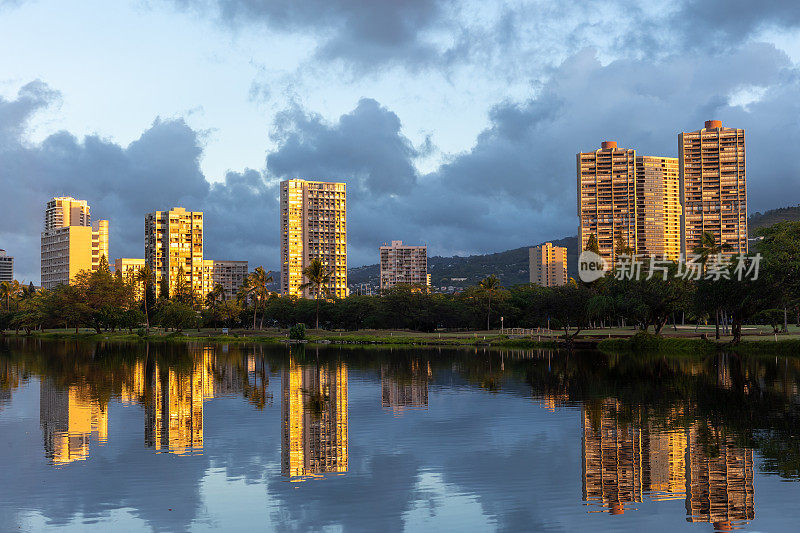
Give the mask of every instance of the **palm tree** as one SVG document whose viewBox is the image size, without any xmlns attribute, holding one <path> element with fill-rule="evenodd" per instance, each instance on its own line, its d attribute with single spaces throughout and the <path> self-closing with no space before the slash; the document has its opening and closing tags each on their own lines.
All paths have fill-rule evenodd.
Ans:
<svg viewBox="0 0 800 533">
<path fill-rule="evenodd" d="M 225 299 L 224 287 L 218 283 L 212 289 L 206 296 L 205 301 L 206 306 L 212 309 L 216 307 L 217 303 Z"/>
<path fill-rule="evenodd" d="M 274 281 L 271 270 L 268 272 L 263 269 L 263 266 L 259 266 L 251 273 L 248 276 L 246 286 L 246 294 L 252 296 L 254 301 L 254 317 L 253 328 L 255 331 L 256 325 L 256 317 L 259 303 L 266 300 L 269 296 L 270 292 L 267 288 L 268 284 Z M 262 316 L 261 328 L 263 326 L 263 314 Z"/>
<path fill-rule="evenodd" d="M 301 290 L 311 289 L 314 295 L 316 302 L 316 325 L 315 329 L 319 330 L 319 299 L 320 295 L 329 296 L 330 292 L 328 285 L 332 278 L 332 273 L 320 258 L 314 258 L 302 272 L 304 277 L 309 281 L 299 286 Z"/>
<path fill-rule="evenodd" d="M 136 272 L 135 277 L 135 282 L 143 284 L 143 300 L 146 319 L 146 330 L 149 334 L 149 323 L 148 300 L 148 295 L 154 279 L 153 273 L 149 267 L 145 265 Z"/>
<path fill-rule="evenodd" d="M 705 231 L 702 235 L 700 244 L 693 249 L 693 253 L 698 255 L 703 266 L 704 270 L 709 259 L 710 258 L 732 250 L 731 245 L 727 243 L 717 244 L 714 236 L 711 232 Z"/>
<path fill-rule="evenodd" d="M 727 243 L 718 244 L 714 236 L 711 232 L 706 231 L 702 234 L 700 243 L 692 251 L 699 256 L 703 271 L 705 273 L 708 260 L 711 258 L 720 256 L 724 252 L 731 251 L 732 247 Z M 715 310 L 715 339 L 720 340 L 719 323 L 720 310 L 718 306 Z"/>
<path fill-rule="evenodd" d="M 478 285 L 480 291 L 488 295 L 487 327 L 487 332 L 490 328 L 491 303 L 493 297 L 502 287 L 498 278 L 493 274 L 488 277 L 480 281 Z"/>
</svg>

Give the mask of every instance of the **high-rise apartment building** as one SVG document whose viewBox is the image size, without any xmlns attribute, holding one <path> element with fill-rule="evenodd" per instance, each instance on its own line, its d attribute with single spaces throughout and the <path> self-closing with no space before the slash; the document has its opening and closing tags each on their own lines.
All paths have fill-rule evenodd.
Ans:
<svg viewBox="0 0 800 533">
<path fill-rule="evenodd" d="M 244 283 L 247 278 L 249 273 L 247 261 L 235 261 L 203 260 L 203 269 L 204 285 L 203 294 L 208 294 L 216 285 L 221 285 L 224 291 L 224 299 L 228 300 L 236 297 L 237 293 Z"/>
<path fill-rule="evenodd" d="M 639 254 L 677 261 L 681 252 L 681 229 L 680 224 L 681 214 L 679 168 L 678 158 L 654 156 L 636 156 L 637 229 L 637 241 L 636 250 Z"/>
<path fill-rule="evenodd" d="M 51 289 L 61 284 L 69 284 L 78 272 L 85 270 L 97 270 L 103 257 L 108 261 L 109 247 L 109 224 L 107 220 L 100 220 L 92 225 L 90 211 L 87 202 L 69 197 L 55 197 L 46 204 L 44 230 L 41 235 L 41 281 L 43 289 Z"/>
<path fill-rule="evenodd" d="M 681 250 L 681 213 L 679 168 L 678 159 L 659 156 L 637 156 L 635 149 L 619 149 L 614 141 L 604 141 L 599 151 L 578 154 L 578 197 L 581 249 L 586 249 L 590 235 L 595 234 L 601 255 L 611 263 L 615 262 L 621 244 L 631 253 L 677 260 Z"/>
<path fill-rule="evenodd" d="M 381 290 L 387 290 L 399 284 L 414 284 L 429 287 L 429 277 L 427 271 L 427 245 L 405 245 L 400 241 L 391 241 L 391 245 L 384 245 L 379 248 L 380 277 L 380 284 Z"/>
<path fill-rule="evenodd" d="M 6 251 L 0 248 L 0 283 L 5 281 L 9 281 L 9 282 L 14 280 L 14 261 L 13 257 L 7 255 Z"/>
<path fill-rule="evenodd" d="M 292 296 L 313 297 L 311 290 L 301 290 L 300 286 L 306 282 L 302 272 L 314 258 L 319 258 L 332 275 L 328 287 L 332 297 L 342 298 L 348 296 L 347 279 L 347 234 L 346 211 L 346 183 L 308 181 L 301 179 L 292 179 L 281 182 L 281 278 L 283 294 Z"/>
<path fill-rule="evenodd" d="M 181 207 L 176 207 L 168 211 L 156 211 L 145 215 L 145 263 L 154 274 L 156 294 L 162 294 L 162 285 L 166 284 L 170 295 L 174 295 L 181 272 L 186 284 L 197 297 L 204 296 L 203 263 L 203 213 L 199 211 L 188 211 Z"/>
<path fill-rule="evenodd" d="M 53 229 L 72 226 L 91 226 L 91 210 L 86 200 L 78 200 L 71 197 L 55 197 L 46 204 L 45 221 L 45 232 Z"/>
<path fill-rule="evenodd" d="M 591 234 L 596 237 L 600 255 L 612 264 L 616 258 L 616 240 L 621 237 L 629 247 L 636 248 L 637 213 L 636 208 L 636 155 L 634 149 L 619 148 L 615 141 L 603 141 L 600 150 L 577 154 L 577 162 L 579 234 L 581 250 L 585 250 Z"/>
<path fill-rule="evenodd" d="M 726 254 L 748 253 L 747 228 L 746 164 L 745 157 L 745 130 L 725 127 L 717 120 L 708 120 L 702 130 L 680 133 L 678 139 L 681 196 L 683 201 L 683 216 L 681 222 L 681 230 L 683 235 L 682 252 L 689 255 L 701 243 L 703 232 L 709 232 L 714 236 L 717 244 L 730 247 Z"/>
<path fill-rule="evenodd" d="M 563 285 L 567 284 L 567 247 L 562 247 L 554 246 L 549 242 L 543 244 L 529 249 L 529 267 L 530 283 L 534 283 L 546 287 L 551 287 Z"/>
</svg>

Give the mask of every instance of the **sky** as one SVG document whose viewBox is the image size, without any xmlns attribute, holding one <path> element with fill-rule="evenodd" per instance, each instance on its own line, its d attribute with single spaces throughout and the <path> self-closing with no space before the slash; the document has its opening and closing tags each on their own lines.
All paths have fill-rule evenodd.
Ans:
<svg viewBox="0 0 800 533">
<path fill-rule="evenodd" d="M 39 239 L 46 200 L 60 194 L 88 200 L 94 218 L 111 220 L 110 257 L 143 257 L 144 214 L 177 206 L 205 211 L 206 258 L 246 260 L 269 269 L 279 269 L 278 182 L 294 177 L 347 182 L 349 266 L 376 263 L 379 244 L 393 240 L 428 244 L 430 255 L 463 255 L 500 251 L 577 234 L 575 155 L 610 139 L 646 154 L 677 156 L 677 133 L 699 129 L 708 118 L 747 130 L 748 209 L 753 212 L 800 203 L 800 159 L 794 156 L 800 135 L 800 12 L 793 1 L 699 0 L 658 1 L 592 0 L 481 2 L 450 0 L 305 0 L 0 0 L 0 246 L 15 258 L 16 278 L 39 282 Z"/>
</svg>

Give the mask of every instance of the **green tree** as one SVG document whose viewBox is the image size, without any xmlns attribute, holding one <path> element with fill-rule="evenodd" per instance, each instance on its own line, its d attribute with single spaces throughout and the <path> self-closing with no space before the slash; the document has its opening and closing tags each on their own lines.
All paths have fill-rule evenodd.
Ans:
<svg viewBox="0 0 800 533">
<path fill-rule="evenodd" d="M 223 301 L 225 296 L 224 287 L 218 283 L 212 289 L 206 296 L 205 301 L 205 306 L 212 310 L 216 308 L 217 304 Z"/>
<path fill-rule="evenodd" d="M 761 267 L 762 273 L 766 281 L 777 293 L 779 299 L 778 304 L 784 309 L 783 328 L 785 332 L 788 328 L 787 307 L 797 306 L 800 301 L 800 222 L 783 222 L 764 228 L 760 228 L 756 234 L 764 238 L 758 243 L 758 250 L 763 256 Z"/>
<path fill-rule="evenodd" d="M 182 265 L 178 267 L 174 293 L 174 297 L 177 301 L 190 306 L 194 304 L 195 296 L 192 284 L 188 281 Z"/>
<path fill-rule="evenodd" d="M 246 287 L 246 294 L 252 298 L 254 306 L 253 324 L 254 331 L 256 327 L 256 316 L 260 305 L 266 301 L 270 294 L 267 285 L 274 281 L 271 272 L 266 272 L 262 266 L 260 266 L 248 275 Z M 260 328 L 263 329 L 263 313 Z"/>
<path fill-rule="evenodd" d="M 590 233 L 585 250 L 591 251 L 599 255 L 600 255 L 600 251 L 598 241 L 595 233 Z"/>
<path fill-rule="evenodd" d="M 491 306 L 493 297 L 497 295 L 498 292 L 502 290 L 502 286 L 499 279 L 493 274 L 479 281 L 478 287 L 481 293 L 482 293 L 488 297 L 486 328 L 488 332 L 490 328 Z"/>
<path fill-rule="evenodd" d="M 134 279 L 137 284 L 141 284 L 142 290 L 142 302 L 144 311 L 146 326 L 146 331 L 149 335 L 150 324 L 149 315 L 150 308 L 148 300 L 152 299 L 150 296 L 155 280 L 154 275 L 150 267 L 146 265 L 137 270 Z"/>
<path fill-rule="evenodd" d="M 309 289 L 314 296 L 316 303 L 316 324 L 315 329 L 319 329 L 319 300 L 321 296 L 329 297 L 330 291 L 328 286 L 332 278 L 332 273 L 320 258 L 314 258 L 302 272 L 307 281 L 299 286 L 301 290 Z"/>
<path fill-rule="evenodd" d="M 704 275 L 707 270 L 707 264 L 710 259 L 720 258 L 723 253 L 732 250 L 731 246 L 726 243 L 717 243 L 713 233 L 707 231 L 702 234 L 700 243 L 691 251 L 698 256 Z M 715 321 L 715 337 L 718 341 L 720 337 L 720 330 L 719 326 L 721 309 L 720 310 L 719 300 L 722 295 L 718 290 L 720 285 L 715 281 L 702 279 L 698 284 L 704 297 L 699 300 L 699 304 L 707 306 L 713 305 Z M 709 284 L 715 284 L 710 287 Z"/>
<path fill-rule="evenodd" d="M 614 256 L 619 257 L 620 255 L 633 256 L 636 250 L 631 246 L 629 241 L 623 234 L 621 228 L 617 228 L 615 235 L 614 252 Z"/>
</svg>

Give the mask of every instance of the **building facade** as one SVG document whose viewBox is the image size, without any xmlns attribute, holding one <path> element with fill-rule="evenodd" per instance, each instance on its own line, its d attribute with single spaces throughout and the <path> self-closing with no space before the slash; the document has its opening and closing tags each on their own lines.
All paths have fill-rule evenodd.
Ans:
<svg viewBox="0 0 800 533">
<path fill-rule="evenodd" d="M 748 253 L 745 141 L 745 130 L 725 127 L 717 120 L 705 121 L 705 127 L 697 131 L 680 133 L 678 139 L 681 196 L 683 200 L 683 216 L 681 220 L 681 230 L 683 237 L 682 252 L 690 255 L 700 243 L 704 232 L 712 233 L 718 245 L 729 247 L 725 253 L 733 254 Z"/>
<path fill-rule="evenodd" d="M 12 256 L 7 255 L 6 251 L 0 248 L 0 283 L 7 281 L 9 282 L 14 280 L 14 260 Z"/>
<path fill-rule="evenodd" d="M 551 287 L 563 285 L 567 284 L 567 247 L 562 247 L 554 246 L 549 242 L 543 244 L 529 249 L 529 267 L 530 283 L 534 283 L 546 287 Z"/>
<path fill-rule="evenodd" d="M 145 265 L 145 260 L 138 258 L 116 258 L 114 264 L 115 272 L 120 272 L 124 279 L 130 279 L 137 275 L 138 271 L 142 269 Z M 144 289 L 141 284 L 137 282 L 134 286 L 134 296 L 137 300 L 142 298 Z"/>
<path fill-rule="evenodd" d="M 581 250 L 586 250 L 591 235 L 595 236 L 601 256 L 610 263 L 614 263 L 621 252 L 678 260 L 681 250 L 682 239 L 681 218 L 682 210 L 679 159 L 659 156 L 637 156 L 635 149 L 619 149 L 614 141 L 604 141 L 599 151 L 578 154 L 578 209 L 579 213 Z"/>
<path fill-rule="evenodd" d="M 591 235 L 595 236 L 601 256 L 612 264 L 616 259 L 616 241 L 621 237 L 631 249 L 636 247 L 637 216 L 636 205 L 636 155 L 634 149 L 618 148 L 617 143 L 613 141 L 603 141 L 599 150 L 577 154 L 578 204 L 579 232 L 581 251 L 586 249 Z"/>
<path fill-rule="evenodd" d="M 88 202 L 68 197 L 58 197 L 48 201 L 45 212 L 44 229 L 41 235 L 41 281 L 43 289 L 51 289 L 62 284 L 69 284 L 80 271 L 85 270 L 96 271 L 99 267 L 102 257 L 108 261 L 109 253 L 109 224 L 107 220 L 100 220 L 92 224 Z"/>
<path fill-rule="evenodd" d="M 677 261 L 681 252 L 681 213 L 679 167 L 678 158 L 654 156 L 636 156 L 637 234 L 636 252 L 640 254 Z"/>
<path fill-rule="evenodd" d="M 204 260 L 203 265 L 204 287 L 203 294 L 208 294 L 216 285 L 221 285 L 224 291 L 224 299 L 227 300 L 235 298 L 239 290 L 243 285 L 249 274 L 248 265 L 248 261 L 234 261 Z"/>
<path fill-rule="evenodd" d="M 44 231 L 65 227 L 76 226 L 91 226 L 91 212 L 90 207 L 86 200 L 80 200 L 70 197 L 55 197 L 46 204 Z"/>
<path fill-rule="evenodd" d="M 331 274 L 331 281 L 328 286 L 331 296 L 342 298 L 348 296 L 347 279 L 347 233 L 346 210 L 346 183 L 309 181 L 298 179 L 292 179 L 281 182 L 280 204 L 281 210 L 281 280 L 283 293 L 291 296 L 314 297 L 310 290 L 301 290 L 300 286 L 306 282 L 302 272 L 314 258 L 319 258 Z"/>
<path fill-rule="evenodd" d="M 168 211 L 156 211 L 145 215 L 145 264 L 150 268 L 154 275 L 156 294 L 163 294 L 162 286 L 166 285 L 170 295 L 174 295 L 181 273 L 187 286 L 196 297 L 204 297 L 203 232 L 203 211 L 188 211 L 182 207 L 176 207 Z"/>
<path fill-rule="evenodd" d="M 380 267 L 380 290 L 387 290 L 399 284 L 410 284 L 430 286 L 430 280 L 427 270 L 427 246 L 404 245 L 401 241 L 391 241 L 391 245 L 384 245 L 380 247 L 379 257 Z"/>
</svg>

